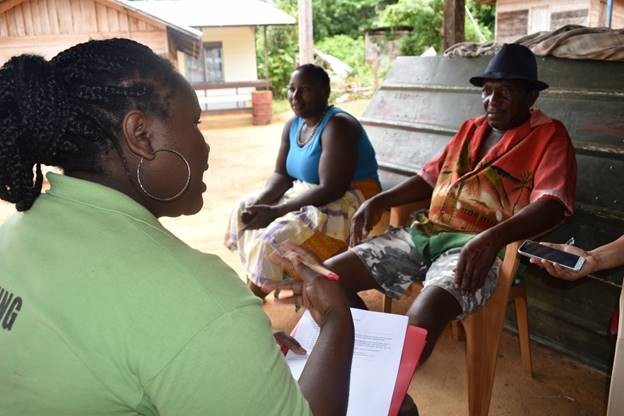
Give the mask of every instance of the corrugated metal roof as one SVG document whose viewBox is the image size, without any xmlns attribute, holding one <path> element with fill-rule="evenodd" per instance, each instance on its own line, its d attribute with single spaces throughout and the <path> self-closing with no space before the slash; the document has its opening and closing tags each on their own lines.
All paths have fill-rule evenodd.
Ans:
<svg viewBox="0 0 624 416">
<path fill-rule="evenodd" d="M 291 16 L 269 3 L 259 0 L 147 0 L 135 1 L 121 0 L 127 5 L 135 8 L 160 19 L 179 25 L 199 28 L 208 27 L 246 26 L 284 25 L 294 25 L 297 21 Z"/>
</svg>

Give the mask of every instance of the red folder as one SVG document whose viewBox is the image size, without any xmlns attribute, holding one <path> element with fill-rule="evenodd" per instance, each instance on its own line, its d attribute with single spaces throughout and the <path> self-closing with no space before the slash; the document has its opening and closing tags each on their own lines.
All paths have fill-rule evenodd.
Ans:
<svg viewBox="0 0 624 416">
<path fill-rule="evenodd" d="M 389 412 L 389 416 L 396 416 L 398 413 L 404 398 L 407 393 L 408 389 L 417 366 L 425 344 L 427 333 L 425 329 L 408 324 L 405 338 L 404 345 L 394 390 Z"/>
<path fill-rule="evenodd" d="M 388 415 L 393 416 L 397 415 L 407 392 L 426 342 L 427 330 L 411 325 L 407 325 L 407 328 L 399 368 Z M 287 354 L 287 348 L 283 347 L 281 349 L 283 354 Z M 296 332 L 297 324 L 291 332 L 291 336 Z"/>
</svg>

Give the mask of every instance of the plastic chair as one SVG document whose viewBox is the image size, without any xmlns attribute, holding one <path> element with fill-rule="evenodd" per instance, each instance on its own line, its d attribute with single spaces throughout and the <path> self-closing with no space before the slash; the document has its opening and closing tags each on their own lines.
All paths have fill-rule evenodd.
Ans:
<svg viewBox="0 0 624 416">
<path fill-rule="evenodd" d="M 532 378 L 532 362 L 528 326 L 528 313 L 525 287 L 523 283 L 513 286 L 519 262 L 519 257 L 517 252 L 520 242 L 514 242 L 507 245 L 503 262 L 500 269 L 497 288 L 483 306 L 462 321 L 466 339 L 466 353 L 468 384 L 469 416 L 487 416 L 489 409 L 494 379 L 497 358 L 507 305 L 512 300 L 515 306 L 523 368 L 528 376 Z M 409 218 L 410 212 L 428 206 L 428 200 L 421 203 L 409 204 L 392 208 L 390 218 L 390 225 L 396 227 L 405 225 Z M 392 298 L 385 296 L 383 303 L 383 312 L 391 312 L 392 304 Z M 454 333 L 458 332 L 456 326 Z"/>
</svg>

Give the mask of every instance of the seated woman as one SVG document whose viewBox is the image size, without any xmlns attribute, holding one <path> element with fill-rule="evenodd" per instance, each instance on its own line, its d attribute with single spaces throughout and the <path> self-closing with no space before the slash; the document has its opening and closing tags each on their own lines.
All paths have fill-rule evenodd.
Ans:
<svg viewBox="0 0 624 416">
<path fill-rule="evenodd" d="M 283 279 L 283 269 L 267 259 L 287 239 L 310 250 L 323 260 L 345 250 L 348 242 L 351 218 L 362 202 L 380 191 L 374 150 L 361 124 L 352 116 L 340 109 L 329 105 L 330 81 L 326 72 L 319 66 L 307 64 L 299 67 L 293 72 L 288 88 L 288 98 L 295 117 L 288 121 L 283 130 L 281 143 L 274 172 L 262 190 L 244 198 L 232 212 L 225 239 L 226 246 L 231 250 L 237 250 L 248 277 L 248 285 L 259 297 L 267 294 L 260 288 L 265 282 Z"/>
<path fill-rule="evenodd" d="M 199 129 L 201 110 L 194 90 L 170 63 L 142 45 L 125 38 L 87 42 L 63 51 L 50 61 L 31 55 L 14 56 L 0 71 L 0 198 L 15 204 L 18 212 L 0 226 L 0 391 L 2 415 L 277 415 L 342 414 L 346 412 L 353 341 L 353 323 L 341 286 L 299 265 L 293 274 L 304 280 L 297 293 L 323 328 L 297 385 L 274 341 L 268 317 L 262 313 L 261 303 L 218 257 L 191 249 L 162 226 L 158 217 L 196 214 L 203 206 L 203 173 L 208 167 L 208 147 Z M 51 188 L 42 195 L 41 164 L 62 167 L 64 174 L 47 174 Z"/>
</svg>

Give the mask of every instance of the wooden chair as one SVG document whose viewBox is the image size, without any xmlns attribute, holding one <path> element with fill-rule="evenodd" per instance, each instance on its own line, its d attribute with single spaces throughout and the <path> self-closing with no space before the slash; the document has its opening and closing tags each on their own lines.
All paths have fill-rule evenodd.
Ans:
<svg viewBox="0 0 624 416">
<path fill-rule="evenodd" d="M 515 306 L 523 368 L 528 376 L 532 378 L 532 363 L 528 327 L 528 317 L 526 291 L 523 283 L 513 286 L 519 262 L 517 252 L 520 242 L 515 242 L 507 245 L 503 262 L 499 272 L 498 284 L 495 291 L 482 307 L 462 320 L 466 341 L 466 352 L 468 383 L 469 416 L 487 416 L 489 408 L 494 379 L 497 358 L 507 305 L 512 300 Z M 391 210 L 390 221 L 390 226 L 401 226 L 407 223 L 410 213 L 417 209 L 425 207 L 429 204 L 426 202 L 395 207 Z M 391 312 L 392 304 L 392 298 L 385 296 L 383 304 L 383 312 Z"/>
</svg>

